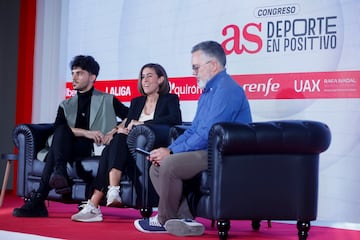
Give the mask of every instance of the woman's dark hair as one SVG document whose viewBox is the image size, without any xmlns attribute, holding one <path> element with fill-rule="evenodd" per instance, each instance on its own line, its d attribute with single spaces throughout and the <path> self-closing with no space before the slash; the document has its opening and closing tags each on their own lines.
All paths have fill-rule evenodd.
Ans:
<svg viewBox="0 0 360 240">
<path fill-rule="evenodd" d="M 72 61 L 71 60 L 70 67 L 72 71 L 75 68 L 79 67 L 84 70 L 85 70 L 94 75 L 98 76 L 100 68 L 99 64 L 95 60 L 92 56 L 90 56 L 78 55 L 77 57 L 76 55 Z"/>
<path fill-rule="evenodd" d="M 152 63 L 147 63 L 149 64 L 145 64 L 141 69 L 139 73 L 138 82 L 138 90 L 141 94 L 145 96 L 146 95 L 142 87 L 142 73 L 145 68 L 150 68 L 155 70 L 155 72 L 159 78 L 162 77 L 164 78 L 163 82 L 160 84 L 158 93 L 160 94 L 160 95 L 169 93 L 170 89 L 170 86 L 167 74 L 165 70 L 160 64 Z"/>
</svg>

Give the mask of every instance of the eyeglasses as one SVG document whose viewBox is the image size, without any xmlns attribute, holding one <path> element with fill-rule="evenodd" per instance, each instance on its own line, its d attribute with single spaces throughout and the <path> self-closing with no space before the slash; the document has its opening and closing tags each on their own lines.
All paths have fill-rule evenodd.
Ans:
<svg viewBox="0 0 360 240">
<path fill-rule="evenodd" d="M 210 60 L 205 63 L 200 65 L 192 65 L 192 69 L 194 72 L 198 72 L 200 68 L 201 67 L 211 62 L 213 60 Z"/>
</svg>

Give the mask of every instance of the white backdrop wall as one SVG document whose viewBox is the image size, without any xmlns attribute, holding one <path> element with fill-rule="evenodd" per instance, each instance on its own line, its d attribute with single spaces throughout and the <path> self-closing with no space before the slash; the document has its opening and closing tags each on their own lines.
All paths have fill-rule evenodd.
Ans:
<svg viewBox="0 0 360 240">
<path fill-rule="evenodd" d="M 358 126 L 360 121 L 360 81 L 359 77 L 360 65 L 358 58 L 360 51 L 360 33 L 359 22 L 360 2 L 356 0 L 281 1 L 277 0 L 240 1 L 234 0 L 198 0 L 194 1 L 174 0 L 106 0 L 66 0 L 58 1 L 38 0 L 34 101 L 33 122 L 53 122 L 58 104 L 70 90 L 64 86 L 72 80 L 68 63 L 76 54 L 86 54 L 93 55 L 101 65 L 99 80 L 110 84 L 126 85 L 128 80 L 135 80 L 142 65 L 149 62 L 157 62 L 163 65 L 171 78 L 186 78 L 191 76 L 190 51 L 193 45 L 204 40 L 216 40 L 223 44 L 228 52 L 227 72 L 237 77 L 238 83 L 247 86 L 246 90 L 250 100 L 254 121 L 262 121 L 284 119 L 308 119 L 322 121 L 328 124 L 332 132 L 332 143 L 328 151 L 321 155 L 320 168 L 319 209 L 318 220 L 360 223 L 360 143 L 360 131 Z M 266 76 L 260 83 L 268 84 L 272 83 L 273 91 L 278 84 L 288 85 L 293 83 L 292 90 L 279 97 L 279 92 L 273 95 L 258 97 L 249 86 L 259 77 Z M 191 97 L 189 93 L 182 93 L 181 107 L 185 121 L 191 121 L 196 107 L 196 97 Z M 119 98 L 126 101 L 136 93 L 125 96 L 119 94 Z M 272 16 L 267 11 L 284 8 L 285 12 L 277 11 Z M 173 91 L 176 91 L 179 81 L 174 80 Z M 304 72 L 306 79 L 299 79 Z M 238 29 L 239 35 L 234 36 Z"/>
</svg>

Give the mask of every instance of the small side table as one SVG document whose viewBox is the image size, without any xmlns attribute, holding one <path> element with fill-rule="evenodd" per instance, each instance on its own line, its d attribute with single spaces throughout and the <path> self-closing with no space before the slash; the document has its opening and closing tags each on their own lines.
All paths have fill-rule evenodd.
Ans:
<svg viewBox="0 0 360 240">
<path fill-rule="evenodd" d="M 2 206 L 5 195 L 5 193 L 7 186 L 9 176 L 11 167 L 11 165 L 13 162 L 13 161 L 17 160 L 17 154 L 9 153 L 7 154 L 1 154 L 1 160 L 7 160 L 6 168 L 5 170 L 2 187 L 0 197 L 0 207 Z"/>
</svg>

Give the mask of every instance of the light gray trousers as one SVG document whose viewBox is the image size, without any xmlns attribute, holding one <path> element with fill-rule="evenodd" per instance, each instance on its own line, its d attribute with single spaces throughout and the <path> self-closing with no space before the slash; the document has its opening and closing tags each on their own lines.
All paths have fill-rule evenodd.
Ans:
<svg viewBox="0 0 360 240">
<path fill-rule="evenodd" d="M 183 196 L 183 180 L 187 180 L 190 179 L 200 172 L 207 169 L 207 151 L 203 150 L 195 151 L 172 154 L 161 162 L 161 166 L 152 165 L 150 169 L 150 177 L 155 189 L 159 196 L 158 215 L 158 219 L 161 224 L 165 224 L 167 220 L 175 218 L 193 218 L 186 200 Z"/>
</svg>

